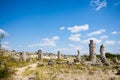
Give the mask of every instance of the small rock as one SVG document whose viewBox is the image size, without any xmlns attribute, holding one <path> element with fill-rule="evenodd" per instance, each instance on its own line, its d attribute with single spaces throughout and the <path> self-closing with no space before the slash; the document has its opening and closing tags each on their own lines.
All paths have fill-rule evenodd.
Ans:
<svg viewBox="0 0 120 80">
<path fill-rule="evenodd" d="M 55 60 L 51 59 L 47 62 L 51 62 L 55 63 Z"/>
<path fill-rule="evenodd" d="M 1 65 L 6 65 L 6 61 L 2 61 Z"/>
<path fill-rule="evenodd" d="M 53 65 L 55 63 L 51 62 L 48 62 L 48 65 Z"/>
<path fill-rule="evenodd" d="M 120 68 L 119 68 L 116 74 L 116 75 L 120 75 Z"/>
<path fill-rule="evenodd" d="M 52 65 L 55 64 L 55 60 L 52 59 L 48 61 L 48 65 Z"/>
<path fill-rule="evenodd" d="M 38 67 L 43 66 L 44 66 L 46 65 L 42 62 L 39 62 L 38 65 Z"/>
<path fill-rule="evenodd" d="M 80 60 L 78 59 L 74 59 L 75 64 L 76 62 L 80 62 Z"/>
<path fill-rule="evenodd" d="M 73 65 L 73 62 L 71 61 L 67 61 L 68 66 L 69 65 Z"/>
</svg>

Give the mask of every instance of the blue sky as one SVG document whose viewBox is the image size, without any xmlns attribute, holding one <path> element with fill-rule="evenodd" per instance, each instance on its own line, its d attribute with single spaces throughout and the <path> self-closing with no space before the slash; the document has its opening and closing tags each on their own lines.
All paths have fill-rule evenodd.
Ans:
<svg viewBox="0 0 120 80">
<path fill-rule="evenodd" d="M 64 54 L 76 54 L 76 50 L 80 50 L 81 54 L 87 53 L 88 55 L 89 50 L 88 48 L 89 40 L 92 39 L 96 42 L 96 49 L 98 54 L 99 52 L 99 46 L 102 44 L 106 45 L 105 46 L 105 52 L 120 53 L 120 0 L 0 0 L 0 33 L 4 33 L 6 36 L 2 42 L 2 47 L 6 49 L 13 50 L 13 49 L 19 51 L 26 51 L 33 52 L 39 50 L 37 49 L 42 49 L 44 53 L 45 52 L 51 52 L 55 53 L 59 50 L 60 51 Z"/>
</svg>

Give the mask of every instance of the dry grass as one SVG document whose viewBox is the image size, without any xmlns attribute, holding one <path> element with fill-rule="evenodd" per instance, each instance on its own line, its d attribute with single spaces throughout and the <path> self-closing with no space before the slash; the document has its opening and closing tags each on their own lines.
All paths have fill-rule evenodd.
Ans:
<svg viewBox="0 0 120 80">
<path fill-rule="evenodd" d="M 50 66 L 48 65 L 40 67 L 37 67 L 33 69 L 34 68 L 29 68 L 25 70 L 24 74 L 25 76 L 29 76 L 31 74 L 35 76 L 35 80 L 110 80 L 114 79 L 115 80 L 119 80 L 120 78 L 120 76 L 116 76 L 112 70 L 108 69 L 108 70 L 101 66 L 88 66 L 80 64 L 69 65 L 65 64 L 57 64 Z"/>
</svg>

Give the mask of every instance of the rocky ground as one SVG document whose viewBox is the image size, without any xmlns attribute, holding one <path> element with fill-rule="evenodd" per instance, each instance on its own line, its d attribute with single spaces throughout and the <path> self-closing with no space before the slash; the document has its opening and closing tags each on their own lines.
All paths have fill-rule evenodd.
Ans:
<svg viewBox="0 0 120 80">
<path fill-rule="evenodd" d="M 30 65 L 20 68 L 16 68 L 17 70 L 15 77 L 14 75 L 14 80 L 120 80 L 120 75 L 116 75 L 117 71 L 117 69 L 115 69 L 109 66 L 110 67 L 103 66 L 99 66 L 87 65 L 79 63 L 77 63 L 70 65 L 65 63 L 57 64 L 48 65 L 47 63 L 40 62 L 39 66 L 38 64 L 39 62 L 35 63 L 34 63 Z M 45 65 L 42 65 L 43 64 Z"/>
</svg>

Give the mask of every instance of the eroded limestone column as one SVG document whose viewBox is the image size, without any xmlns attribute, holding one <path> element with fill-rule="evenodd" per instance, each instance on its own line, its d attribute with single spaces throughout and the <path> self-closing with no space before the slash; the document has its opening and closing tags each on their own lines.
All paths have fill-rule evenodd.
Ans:
<svg viewBox="0 0 120 80">
<path fill-rule="evenodd" d="M 114 63 L 118 63 L 118 58 L 116 57 L 114 57 L 113 60 Z"/>
<path fill-rule="evenodd" d="M 24 52 L 20 52 L 20 60 L 25 62 L 26 60 L 26 53 Z"/>
<path fill-rule="evenodd" d="M 104 50 L 104 46 L 103 43 L 100 47 L 100 58 L 103 63 L 106 63 L 107 62 Z"/>
<path fill-rule="evenodd" d="M 90 40 L 89 48 L 89 52 L 91 59 L 92 62 L 95 63 L 96 63 L 96 44 L 92 41 L 94 40 Z"/>
<path fill-rule="evenodd" d="M 76 58 L 79 60 L 80 60 L 80 51 L 78 49 L 77 52 L 78 53 Z"/>
<path fill-rule="evenodd" d="M 42 50 L 38 50 L 37 55 L 38 53 L 38 60 L 42 60 L 43 57 Z"/>
<path fill-rule="evenodd" d="M 59 50 L 57 55 L 58 59 L 61 59 L 61 54 Z"/>
</svg>

